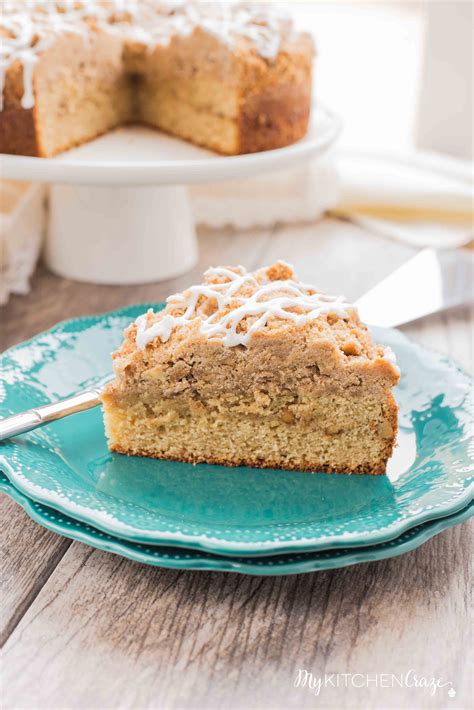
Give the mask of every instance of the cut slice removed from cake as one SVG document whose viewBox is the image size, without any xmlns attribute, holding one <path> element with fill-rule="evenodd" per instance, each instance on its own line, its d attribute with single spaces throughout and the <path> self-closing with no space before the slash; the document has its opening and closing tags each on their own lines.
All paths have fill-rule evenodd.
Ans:
<svg viewBox="0 0 474 710">
<path fill-rule="evenodd" d="M 6 0 L 0 13 L 0 152 L 48 157 L 91 140 L 117 127 L 135 123 L 144 124 L 212 150 L 229 155 L 255 152 L 287 146 L 302 138 L 307 132 L 311 106 L 313 43 L 308 33 L 297 31 L 285 11 L 275 5 L 247 2 L 187 2 L 172 0 Z"/>
<path fill-rule="evenodd" d="M 330 297 L 299 281 L 289 265 L 279 262 L 249 274 L 242 266 L 210 268 L 205 274 L 204 282 L 168 298 L 164 310 L 146 312 L 127 328 L 123 344 L 113 356 L 116 379 L 106 387 L 103 396 L 105 423 L 110 449 L 115 452 L 188 462 L 325 472 L 383 474 L 397 435 L 397 407 L 391 390 L 400 378 L 391 350 L 376 344 L 354 308 L 341 297 Z"/>
</svg>

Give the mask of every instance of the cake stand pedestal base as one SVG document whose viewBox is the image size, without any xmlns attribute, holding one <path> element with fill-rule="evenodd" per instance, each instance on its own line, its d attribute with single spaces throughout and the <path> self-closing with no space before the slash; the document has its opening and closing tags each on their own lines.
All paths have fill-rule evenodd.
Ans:
<svg viewBox="0 0 474 710">
<path fill-rule="evenodd" d="M 307 134 L 302 140 L 284 148 L 237 156 L 221 156 L 154 130 L 141 126 L 129 126 L 118 129 L 53 158 L 7 155 L 0 154 L 0 170 L 2 177 L 14 180 L 43 182 L 51 185 L 50 218 L 45 250 L 45 260 L 50 269 L 62 276 L 84 282 L 108 284 L 134 284 L 164 280 L 188 272 L 197 262 L 197 247 L 192 216 L 185 185 L 243 179 L 292 167 L 317 156 L 325 156 L 340 132 L 340 120 L 320 104 L 312 110 Z M 269 194 L 267 199 L 277 199 Z"/>
<path fill-rule="evenodd" d="M 94 186 L 52 185 L 50 192 L 50 216 L 44 256 L 47 266 L 54 272 L 64 277 L 92 283 L 113 284 L 134 284 L 158 281 L 174 277 L 191 270 L 197 261 L 197 245 L 192 215 L 186 188 L 182 186 Z"/>
</svg>

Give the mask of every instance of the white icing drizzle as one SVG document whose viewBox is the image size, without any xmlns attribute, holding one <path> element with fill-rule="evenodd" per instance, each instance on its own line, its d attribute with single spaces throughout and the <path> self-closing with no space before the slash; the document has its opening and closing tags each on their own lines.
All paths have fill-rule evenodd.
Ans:
<svg viewBox="0 0 474 710">
<path fill-rule="evenodd" d="M 396 355 L 393 351 L 389 346 L 385 346 L 384 349 L 384 354 L 383 359 L 390 363 L 393 367 L 397 374 L 400 375 L 400 369 L 397 363 Z"/>
<path fill-rule="evenodd" d="M 6 70 L 8 66 L 4 61 L 0 59 L 0 111 L 4 110 L 3 109 L 3 96 L 5 81 Z"/>
<path fill-rule="evenodd" d="M 270 61 L 276 58 L 284 38 L 292 33 L 292 24 L 286 15 L 279 10 L 257 2 L 238 2 L 231 0 L 220 2 L 192 2 L 179 0 L 3 0 L 0 19 L 0 110 L 3 110 L 3 94 L 6 70 L 17 60 L 23 64 L 23 88 L 22 107 L 28 109 L 34 107 L 34 66 L 39 56 L 58 35 L 69 32 L 89 36 L 91 29 L 91 21 L 102 30 L 141 42 L 147 47 L 159 43 L 166 45 L 176 35 L 187 36 L 197 27 L 218 38 L 232 48 L 239 39 L 247 40 L 265 60 Z"/>
<path fill-rule="evenodd" d="M 167 300 L 167 310 L 161 319 L 149 325 L 154 312 L 150 310 L 136 319 L 136 344 L 142 350 L 158 336 L 163 343 L 167 341 L 176 327 L 198 321 L 201 335 L 209 338 L 220 338 L 225 346 L 232 347 L 239 345 L 247 346 L 255 333 L 264 329 L 271 317 L 290 320 L 299 327 L 314 320 L 324 313 L 334 313 L 343 318 L 349 316 L 347 309 L 354 308 L 340 296 L 335 297 L 316 292 L 313 287 L 292 279 L 270 281 L 261 271 L 259 281 L 240 265 L 237 272 L 221 267 L 208 269 L 204 276 L 227 279 L 219 283 L 206 283 L 190 287 L 185 292 L 170 296 Z M 209 316 L 198 312 L 197 307 L 201 297 L 213 298 L 217 304 L 217 310 Z M 241 325 L 248 316 L 256 318 L 245 330 Z M 251 296 L 240 292 L 247 284 L 252 290 Z M 185 311 L 179 315 L 173 315 L 173 310 Z"/>
<path fill-rule="evenodd" d="M 33 76 L 33 72 L 34 66 L 37 61 L 37 56 L 27 52 L 21 52 L 17 55 L 23 66 L 23 95 L 21 100 L 21 104 L 24 109 L 31 109 L 34 105 Z"/>
</svg>

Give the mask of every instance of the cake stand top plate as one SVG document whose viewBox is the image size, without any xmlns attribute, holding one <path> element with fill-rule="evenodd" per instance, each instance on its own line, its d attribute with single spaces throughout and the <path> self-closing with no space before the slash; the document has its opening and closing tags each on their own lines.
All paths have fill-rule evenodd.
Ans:
<svg viewBox="0 0 474 710">
<path fill-rule="evenodd" d="M 0 154 L 0 171 L 3 178 L 51 183 L 66 183 L 80 185 L 162 185 L 183 184 L 243 178 L 287 167 L 309 157 L 323 153 L 336 140 L 341 128 L 339 119 L 324 107 L 319 106 L 312 111 L 309 130 L 305 138 L 287 147 L 254 154 L 235 156 L 221 156 L 159 132 L 143 127 L 127 127 L 121 128 L 53 158 L 42 158 Z"/>
</svg>

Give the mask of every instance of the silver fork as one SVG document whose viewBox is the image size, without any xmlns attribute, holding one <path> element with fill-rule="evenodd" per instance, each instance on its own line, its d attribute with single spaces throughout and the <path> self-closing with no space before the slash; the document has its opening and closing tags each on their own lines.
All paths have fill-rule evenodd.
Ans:
<svg viewBox="0 0 474 710">
<path fill-rule="evenodd" d="M 25 411 L 21 413 L 0 420 L 0 441 L 7 439 L 14 436 L 28 432 L 49 423 L 70 415 L 90 409 L 97 406 L 101 403 L 100 396 L 103 386 L 102 386 L 83 392 L 59 401 Z"/>
</svg>

